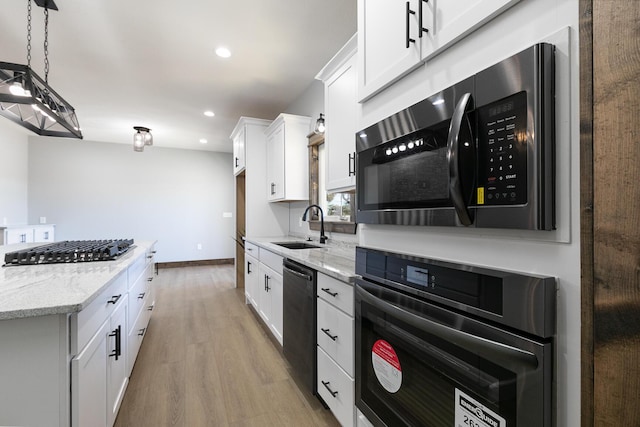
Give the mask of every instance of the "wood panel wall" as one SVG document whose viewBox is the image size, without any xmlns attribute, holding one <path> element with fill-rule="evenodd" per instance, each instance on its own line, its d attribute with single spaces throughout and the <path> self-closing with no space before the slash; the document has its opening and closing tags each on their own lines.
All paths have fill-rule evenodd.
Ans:
<svg viewBox="0 0 640 427">
<path fill-rule="evenodd" d="M 640 2 L 624 0 L 580 0 L 583 25 L 591 18 L 591 34 L 581 26 L 581 67 L 588 63 L 588 45 L 592 42 L 592 75 L 586 70 L 581 70 L 581 89 L 588 92 L 581 94 L 582 142 L 582 209 L 583 335 L 583 362 L 582 426 L 640 426 L 640 414 L 637 400 L 640 390 Z M 592 142 L 587 121 L 590 109 L 592 114 Z M 590 83 L 592 91 L 592 108 L 586 103 Z M 589 222 L 592 217 L 592 238 L 589 242 Z M 591 210 L 588 202 L 590 186 L 593 200 Z M 592 152 L 591 170 L 588 159 L 590 148 Z"/>
</svg>

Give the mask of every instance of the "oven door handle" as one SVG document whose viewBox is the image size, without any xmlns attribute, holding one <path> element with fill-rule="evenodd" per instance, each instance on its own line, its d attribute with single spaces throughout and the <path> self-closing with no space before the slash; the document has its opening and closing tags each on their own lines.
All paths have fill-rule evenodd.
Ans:
<svg viewBox="0 0 640 427">
<path fill-rule="evenodd" d="M 452 117 L 448 136 L 447 147 L 447 155 L 449 170 L 449 187 L 450 197 L 457 215 L 461 223 L 466 226 L 472 225 L 473 219 L 473 214 L 468 210 L 465 197 L 460 166 L 460 162 L 462 158 L 461 144 L 470 149 L 469 153 L 474 153 L 473 141 L 470 123 L 467 116 L 467 112 L 472 106 L 473 100 L 470 93 L 465 93 L 461 98 L 456 106 Z M 474 170 L 471 174 L 475 174 Z"/>
<path fill-rule="evenodd" d="M 536 369 L 538 365 L 538 359 L 535 354 L 521 349 L 470 334 L 447 326 L 414 314 L 381 299 L 373 295 L 356 283 L 356 293 L 361 299 L 385 313 L 417 328 L 479 355 L 501 366 L 520 368 L 524 365 L 530 369 Z"/>
</svg>

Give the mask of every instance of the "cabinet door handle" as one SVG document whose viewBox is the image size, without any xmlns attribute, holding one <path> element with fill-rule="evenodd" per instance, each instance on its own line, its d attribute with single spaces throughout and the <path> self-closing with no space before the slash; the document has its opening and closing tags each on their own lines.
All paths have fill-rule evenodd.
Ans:
<svg viewBox="0 0 640 427">
<path fill-rule="evenodd" d="M 336 292 L 331 292 L 330 288 L 322 288 L 320 289 L 333 297 L 335 297 L 339 294 Z"/>
<path fill-rule="evenodd" d="M 274 195 L 276 193 L 275 189 L 276 185 L 275 183 L 271 183 L 271 195 Z"/>
<path fill-rule="evenodd" d="M 121 325 L 119 325 L 110 335 L 109 333 L 109 337 L 115 337 L 115 347 L 114 351 L 110 354 L 109 353 L 109 357 L 115 357 L 116 362 L 121 354 Z"/>
<path fill-rule="evenodd" d="M 406 48 L 410 48 L 410 43 L 415 43 L 415 39 L 410 38 L 410 15 L 415 15 L 415 11 L 411 10 L 410 7 L 410 3 L 408 0 L 406 3 Z"/>
<path fill-rule="evenodd" d="M 147 310 L 150 311 L 151 311 L 155 308 L 153 307 L 155 306 L 152 305 L 148 306 Z"/>
<path fill-rule="evenodd" d="M 249 260 L 247 263 L 247 273 L 250 274 L 252 273 L 251 268 L 252 263 Z"/>
<path fill-rule="evenodd" d="M 265 291 L 268 292 L 270 291 L 269 282 L 269 278 L 270 280 L 269 276 L 265 275 Z"/>
<path fill-rule="evenodd" d="M 151 277 L 147 278 L 148 283 L 149 282 L 152 282 L 153 281 L 153 277 Z"/>
<path fill-rule="evenodd" d="M 419 22 L 419 38 L 423 38 L 423 33 L 427 33 L 430 31 L 429 30 L 423 27 L 423 3 L 428 3 L 428 0 L 419 0 L 419 13 L 418 11 L 419 17 L 418 16 Z"/>
<path fill-rule="evenodd" d="M 138 296 L 138 299 L 143 299 L 145 295 L 145 292 L 142 292 L 144 293 L 140 293 Z"/>
<path fill-rule="evenodd" d="M 44 240 L 49 240 L 49 233 L 50 232 L 46 231 L 44 233 L 43 239 L 44 237 Z"/>
<path fill-rule="evenodd" d="M 348 154 L 349 158 L 349 167 L 348 176 L 355 176 L 356 172 L 356 165 L 355 160 L 356 162 L 355 155 L 355 151 L 352 155 L 351 153 Z M 352 169 L 352 165 L 353 163 L 353 167 Z"/>
<path fill-rule="evenodd" d="M 334 391 L 329 387 L 330 383 L 330 382 L 321 381 L 321 382 L 323 385 L 329 392 L 334 398 L 338 395 L 338 391 Z"/>
<path fill-rule="evenodd" d="M 113 296 L 112 296 L 110 300 L 106 302 L 108 303 L 106 304 L 114 304 L 114 306 L 121 297 L 123 295 L 121 294 Z"/>
<path fill-rule="evenodd" d="M 331 335 L 330 333 L 330 329 L 326 328 L 328 329 L 321 328 L 321 331 L 327 335 L 331 340 L 336 341 L 338 337 L 337 335 Z"/>
<path fill-rule="evenodd" d="M 139 330 L 138 335 L 139 336 L 144 336 L 145 332 L 146 332 L 146 328 L 143 328 Z"/>
<path fill-rule="evenodd" d="M 237 157 L 235 157 L 235 167 L 237 168 L 239 165 L 238 166 L 239 158 Z"/>
</svg>

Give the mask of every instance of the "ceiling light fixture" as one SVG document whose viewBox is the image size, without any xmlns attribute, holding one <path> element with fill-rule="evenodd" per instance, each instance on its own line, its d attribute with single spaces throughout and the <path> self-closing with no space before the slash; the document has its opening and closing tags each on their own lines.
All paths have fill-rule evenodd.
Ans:
<svg viewBox="0 0 640 427">
<path fill-rule="evenodd" d="M 325 121 L 323 113 L 320 113 L 319 118 L 317 119 L 314 131 L 317 134 L 323 134 L 325 130 Z"/>
<path fill-rule="evenodd" d="M 215 115 L 216 114 L 212 111 L 205 111 L 204 114 L 205 116 L 210 117 L 214 117 Z"/>
<path fill-rule="evenodd" d="M 231 53 L 229 49 L 225 47 L 218 47 L 215 51 L 216 55 L 222 58 L 229 58 L 231 55 Z"/>
<path fill-rule="evenodd" d="M 202 138 L 202 139 L 199 140 L 200 143 L 205 144 L 208 142 L 207 139 Z"/>
<path fill-rule="evenodd" d="M 48 51 L 48 22 L 49 10 L 58 10 L 54 0 L 35 0 L 37 6 L 44 8 L 44 64 L 45 76 L 44 80 L 31 69 L 31 19 L 32 1 L 28 0 L 27 25 L 27 65 L 4 62 L 0 62 L 0 114 L 39 135 L 57 137 L 69 137 L 82 139 L 82 135 L 77 117 L 74 108 L 50 87 L 48 83 L 49 66 Z"/>
<path fill-rule="evenodd" d="M 145 145 L 149 146 L 153 145 L 153 137 L 151 133 L 150 134 L 151 129 L 145 127 L 139 126 L 132 127 L 137 131 L 134 135 L 133 140 L 133 147 L 134 151 L 139 152 L 143 152 Z"/>
</svg>

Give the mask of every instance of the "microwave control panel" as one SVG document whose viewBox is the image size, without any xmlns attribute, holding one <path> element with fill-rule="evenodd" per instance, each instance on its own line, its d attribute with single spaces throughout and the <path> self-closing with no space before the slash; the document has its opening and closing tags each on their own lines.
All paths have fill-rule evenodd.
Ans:
<svg viewBox="0 0 640 427">
<path fill-rule="evenodd" d="M 527 158 L 528 148 L 527 115 L 527 99 L 526 92 L 520 92 L 509 97 L 481 107 L 477 109 L 479 170 L 476 200 L 478 206 L 486 205 L 490 206 L 499 205 L 521 205 L 527 203 Z"/>
</svg>

